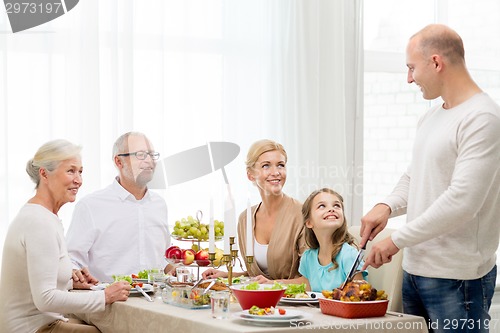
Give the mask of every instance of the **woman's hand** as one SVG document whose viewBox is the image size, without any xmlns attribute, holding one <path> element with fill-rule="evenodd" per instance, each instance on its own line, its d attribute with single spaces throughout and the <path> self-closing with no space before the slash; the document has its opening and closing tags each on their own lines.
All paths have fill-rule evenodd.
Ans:
<svg viewBox="0 0 500 333">
<path fill-rule="evenodd" d="M 164 274 L 169 274 L 173 276 L 176 276 L 176 270 L 177 266 L 176 265 L 168 264 L 167 265 L 164 269 Z"/>
<path fill-rule="evenodd" d="M 130 293 L 131 287 L 131 285 L 126 281 L 119 281 L 112 284 L 106 288 L 104 289 L 105 295 L 105 300 L 106 304 L 111 304 L 117 301 L 126 301 L 128 298 Z"/>
<path fill-rule="evenodd" d="M 209 268 L 202 273 L 202 278 L 205 279 L 220 278 L 218 277 L 227 278 L 229 273 L 222 271 L 211 268 Z"/>
<path fill-rule="evenodd" d="M 259 275 L 254 277 L 253 278 L 252 276 L 251 281 L 256 281 L 260 284 L 272 284 L 276 281 L 268 279 L 264 276 L 263 275 Z"/>
</svg>

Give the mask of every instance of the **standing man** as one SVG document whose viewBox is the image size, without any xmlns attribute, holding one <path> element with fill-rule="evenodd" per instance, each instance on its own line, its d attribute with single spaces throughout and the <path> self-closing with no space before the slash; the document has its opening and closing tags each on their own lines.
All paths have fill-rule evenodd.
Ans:
<svg viewBox="0 0 500 333">
<path fill-rule="evenodd" d="M 170 245 L 170 236 L 168 228 L 167 207 L 164 199 L 147 188 L 147 184 L 152 180 L 159 154 L 145 135 L 137 132 L 128 132 L 118 138 L 113 147 L 113 160 L 119 174 L 112 184 L 81 199 L 75 207 L 71 224 L 66 235 L 69 253 L 74 263 L 79 266 L 87 267 L 99 281 L 113 281 L 112 275 L 129 274 L 137 273 L 146 268 L 152 268 L 165 263 L 163 256 L 165 251 Z"/>
<path fill-rule="evenodd" d="M 436 332 L 449 332 L 452 327 L 454 332 L 488 332 L 489 318 L 488 312 L 494 291 L 496 278 L 496 252 L 499 243 L 500 223 L 500 108 L 471 78 L 465 64 L 463 43 L 459 35 L 447 26 L 434 24 L 426 27 L 410 38 L 406 52 L 408 71 L 408 83 L 415 83 L 420 87 L 424 98 L 429 100 L 441 97 L 444 102 L 431 108 L 420 120 L 414 144 L 412 162 L 390 195 L 366 214 L 361 220 L 361 245 L 372 239 L 386 226 L 388 218 L 407 213 L 407 223 L 387 238 L 373 245 L 363 268 L 368 266 L 379 267 L 390 260 L 400 249 L 404 249 L 403 307 L 406 313 L 422 316 L 428 320 L 430 330 Z"/>
</svg>

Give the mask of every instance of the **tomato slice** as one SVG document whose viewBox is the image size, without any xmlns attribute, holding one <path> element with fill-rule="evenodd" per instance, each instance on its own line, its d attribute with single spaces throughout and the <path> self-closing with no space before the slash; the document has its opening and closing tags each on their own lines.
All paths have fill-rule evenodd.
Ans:
<svg viewBox="0 0 500 333">
<path fill-rule="evenodd" d="M 279 309 L 278 310 L 280 315 L 285 315 L 286 314 L 286 310 L 281 308 Z"/>
<path fill-rule="evenodd" d="M 138 279 L 139 277 L 139 276 L 135 274 L 131 274 L 132 279 Z"/>
</svg>

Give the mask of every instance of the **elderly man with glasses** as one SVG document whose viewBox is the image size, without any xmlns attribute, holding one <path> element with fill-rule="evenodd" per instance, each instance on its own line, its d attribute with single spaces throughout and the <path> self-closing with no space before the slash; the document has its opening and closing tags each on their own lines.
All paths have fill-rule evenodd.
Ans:
<svg viewBox="0 0 500 333">
<path fill-rule="evenodd" d="M 165 265 L 164 252 L 170 245 L 167 215 L 167 205 L 162 197 L 148 189 L 147 185 L 153 177 L 159 154 L 145 135 L 137 132 L 128 132 L 117 138 L 113 148 L 113 161 L 119 173 L 111 185 L 88 195 L 80 200 L 75 207 L 72 220 L 66 236 L 69 253 L 76 268 L 87 267 L 96 279 L 102 282 L 114 281 L 112 275 L 135 274 L 141 271 Z M 81 274 L 81 270 L 75 270 L 74 280 L 89 279 Z M 164 268 L 165 273 L 170 270 L 170 265 Z"/>
</svg>

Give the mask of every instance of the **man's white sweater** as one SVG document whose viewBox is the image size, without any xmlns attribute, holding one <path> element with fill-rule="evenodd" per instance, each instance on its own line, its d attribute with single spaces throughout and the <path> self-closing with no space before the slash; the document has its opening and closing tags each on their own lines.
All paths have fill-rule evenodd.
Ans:
<svg viewBox="0 0 500 333">
<path fill-rule="evenodd" d="M 394 190 L 383 202 L 391 207 L 393 217 L 407 212 L 407 224 L 392 234 L 392 240 L 400 249 L 404 248 L 403 269 L 411 274 L 428 277 L 468 280 L 481 277 L 490 271 L 495 264 L 500 232 L 500 108 L 486 93 L 479 93 L 463 103 L 451 109 L 444 109 L 440 106 L 433 107 L 420 119 L 413 150 L 412 161 L 407 171 L 401 178 Z"/>
</svg>

